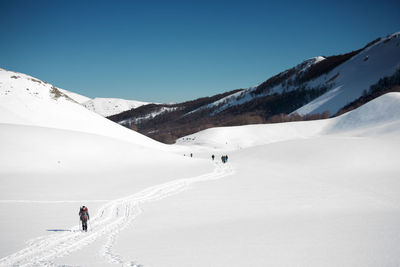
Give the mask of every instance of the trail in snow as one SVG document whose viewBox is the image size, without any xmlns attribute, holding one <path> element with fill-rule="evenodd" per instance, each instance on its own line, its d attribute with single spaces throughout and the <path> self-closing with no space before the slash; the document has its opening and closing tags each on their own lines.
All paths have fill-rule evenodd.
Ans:
<svg viewBox="0 0 400 267">
<path fill-rule="evenodd" d="M 11 203 L 30 203 L 47 204 L 51 204 L 70 203 L 83 203 L 81 202 L 90 203 L 96 203 L 107 202 L 111 200 L 55 200 L 51 201 L 43 200 L 0 200 L 0 203 L 4 204 Z"/>
<path fill-rule="evenodd" d="M 130 196 L 114 200 L 107 203 L 100 208 L 97 213 L 90 221 L 90 228 L 88 232 L 84 233 L 79 230 L 79 226 L 71 227 L 69 231 L 36 238 L 27 242 L 29 246 L 15 253 L 0 259 L 0 265 L 5 266 L 30 266 L 34 265 L 51 266 L 56 265 L 52 262 L 56 258 L 65 256 L 90 244 L 100 237 L 107 235 L 107 239 L 100 252 L 103 257 L 110 263 L 135 266 L 134 262 L 125 262 L 121 256 L 112 252 L 113 246 L 119 233 L 129 225 L 142 211 L 140 205 L 144 203 L 162 199 L 186 190 L 192 185 L 199 182 L 214 180 L 233 174 L 233 170 L 229 164 L 216 164 L 215 170 L 211 173 L 191 178 L 181 179 L 150 187 Z"/>
</svg>

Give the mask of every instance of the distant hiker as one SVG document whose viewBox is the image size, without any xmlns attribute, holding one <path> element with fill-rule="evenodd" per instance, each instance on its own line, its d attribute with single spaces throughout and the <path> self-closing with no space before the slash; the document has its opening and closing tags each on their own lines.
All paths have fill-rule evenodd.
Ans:
<svg viewBox="0 0 400 267">
<path fill-rule="evenodd" d="M 194 154 L 190 153 L 190 157 L 194 156 L 192 155 Z"/>
<path fill-rule="evenodd" d="M 225 162 L 229 161 L 228 160 L 228 155 L 225 155 Z"/>
<path fill-rule="evenodd" d="M 221 156 L 221 159 L 222 163 L 225 163 L 225 157 L 223 156 Z"/>
<path fill-rule="evenodd" d="M 213 162 L 215 157 L 213 154 L 212 157 Z"/>
<path fill-rule="evenodd" d="M 80 209 L 79 213 L 80 219 L 82 222 L 82 229 L 85 231 L 87 231 L 87 221 L 90 219 L 89 216 L 88 210 L 86 206 L 82 206 Z"/>
</svg>

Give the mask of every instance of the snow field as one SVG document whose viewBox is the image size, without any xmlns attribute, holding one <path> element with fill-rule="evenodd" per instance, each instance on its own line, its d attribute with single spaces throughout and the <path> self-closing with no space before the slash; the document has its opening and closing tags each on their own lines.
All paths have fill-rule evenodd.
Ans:
<svg viewBox="0 0 400 267">
<path fill-rule="evenodd" d="M 330 120 L 266 125 L 255 125 L 209 129 L 180 139 L 177 145 L 166 146 L 123 128 L 62 97 L 53 99 L 49 86 L 27 78 L 10 78 L 13 73 L 0 71 L 0 75 L 8 75 L 0 90 L 0 165 L 0 265 L 5 266 L 111 266 L 115 265 L 136 266 L 382 266 L 400 266 L 399 248 L 400 234 L 398 226 L 400 222 L 400 168 L 397 157 L 400 146 L 400 98 L 398 93 L 387 94 L 352 112 Z M 88 233 L 78 232 L 77 213 L 80 205 L 88 205 L 92 218 Z M 219 162 L 220 155 L 229 155 L 229 162 L 224 165 Z M 10 90 L 14 80 L 22 84 L 18 90 Z M 195 158 L 182 157 L 192 152 Z M 216 160 L 211 162 L 211 154 L 216 154 Z"/>
<path fill-rule="evenodd" d="M 237 170 L 231 177 L 208 184 L 203 184 L 158 203 L 145 204 L 146 216 L 138 217 L 133 228 L 127 229 L 125 234 L 119 237 L 114 250 L 126 256 L 135 251 L 137 261 L 150 266 L 186 266 L 188 262 L 194 266 L 398 266 L 400 262 L 399 238 L 400 208 L 400 169 L 397 158 L 400 142 L 399 93 L 391 93 L 375 100 L 357 110 L 332 120 L 281 124 L 215 128 L 206 130 L 181 139 L 178 144 L 190 146 L 196 154 L 208 158 L 212 153 L 229 154 L 229 163 Z"/>
<path fill-rule="evenodd" d="M 204 161 L 200 160 L 195 161 L 182 156 L 150 149 L 121 140 L 79 132 L 40 127 L 6 124 L 0 124 L 0 140 L 2 149 L 0 153 L 0 210 L 3 215 L 0 224 L 2 230 L 0 234 L 0 258 L 24 247 L 23 241 L 46 233 L 46 229 L 64 229 L 76 223 L 77 215 L 76 209 L 81 205 L 88 205 L 93 212 L 100 204 L 125 195 L 129 195 L 156 184 L 160 184 L 183 177 L 187 177 L 199 175 L 212 171 L 213 167 Z M 31 222 L 31 228 L 20 227 L 27 222 Z M 18 221 L 16 225 L 14 219 Z"/>
<path fill-rule="evenodd" d="M 135 250 L 135 259 L 146 266 L 199 266 L 390 266 L 397 266 L 400 262 L 398 243 L 400 235 L 398 224 L 400 220 L 400 178 L 396 155 L 400 145 L 400 139 L 393 136 L 384 139 L 363 137 L 327 136 L 315 138 L 286 141 L 229 152 L 229 163 L 237 170 L 230 178 L 203 184 L 157 203 L 148 203 L 143 208 L 147 213 L 135 220 L 135 227 L 127 229 L 119 238 L 114 250 L 127 258 Z"/>
<path fill-rule="evenodd" d="M 108 235 L 107 240 L 102 249 L 101 254 L 111 263 L 124 264 L 122 258 L 118 255 L 113 253 L 112 250 L 117 234 L 129 225 L 141 212 L 140 205 L 146 202 L 159 200 L 178 193 L 186 189 L 192 184 L 204 181 L 219 179 L 232 173 L 232 170 L 220 166 L 212 173 L 192 178 L 182 179 L 151 187 L 141 191 L 131 196 L 111 201 L 101 207 L 90 221 L 90 229 L 88 233 L 82 233 L 77 226 L 73 227 L 68 231 L 38 238 L 31 242 L 28 247 L 12 255 L 0 259 L 0 265 L 12 265 L 25 266 L 49 264 L 55 258 L 65 256 L 93 242 L 99 237 L 103 235 Z"/>
</svg>

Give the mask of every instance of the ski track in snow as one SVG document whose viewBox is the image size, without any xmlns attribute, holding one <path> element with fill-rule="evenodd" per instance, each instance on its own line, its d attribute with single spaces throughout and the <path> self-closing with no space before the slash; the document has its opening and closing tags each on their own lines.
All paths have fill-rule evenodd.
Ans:
<svg viewBox="0 0 400 267">
<path fill-rule="evenodd" d="M 142 213 L 140 205 L 145 203 L 159 200 L 179 193 L 186 190 L 195 183 L 219 179 L 234 173 L 234 171 L 229 164 L 225 164 L 217 163 L 214 171 L 210 173 L 195 177 L 176 180 L 150 187 L 130 196 L 111 201 L 100 207 L 97 213 L 89 222 L 89 231 L 85 233 L 80 231 L 80 225 L 71 227 L 69 231 L 44 236 L 33 239 L 27 242 L 27 247 L 15 253 L 0 259 L 0 266 L 58 266 L 53 261 L 57 258 L 63 257 L 83 248 L 92 243 L 98 238 L 106 236 L 106 242 L 102 247 L 100 253 L 109 263 L 117 264 L 125 266 L 142 266 L 131 261 L 126 261 L 119 255 L 113 252 L 112 249 L 120 232 L 130 225 L 133 220 Z"/>
<path fill-rule="evenodd" d="M 1 205 L 2 204 L 13 203 L 30 203 L 47 204 L 51 204 L 70 203 L 83 203 L 81 202 L 90 203 L 107 202 L 111 200 L 56 200 L 52 201 L 40 200 L 0 200 Z"/>
</svg>

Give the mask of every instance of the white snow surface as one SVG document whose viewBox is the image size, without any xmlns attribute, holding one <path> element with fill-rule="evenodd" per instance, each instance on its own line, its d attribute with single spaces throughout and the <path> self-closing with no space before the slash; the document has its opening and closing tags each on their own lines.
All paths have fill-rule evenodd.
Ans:
<svg viewBox="0 0 400 267">
<path fill-rule="evenodd" d="M 128 134 L 124 129 L 61 95 L 55 99 L 49 92 L 52 86 L 29 80 L 30 76 L 11 78 L 15 73 L 0 71 L 0 266 L 232 266 L 400 266 L 400 227 L 400 166 L 397 159 L 400 146 L 400 93 L 391 93 L 380 97 L 353 111 L 336 118 L 326 120 L 265 125 L 253 125 L 210 129 L 182 138 L 174 146 L 165 146 L 132 132 Z M 80 205 L 88 206 L 91 216 L 88 232 L 80 232 L 78 214 Z M 220 155 L 229 155 L 228 163 L 221 164 Z M 212 153 L 217 157 L 211 161 Z M 192 153 L 193 157 L 183 156 Z"/>
<path fill-rule="evenodd" d="M 88 100 L 87 102 L 82 103 L 86 108 L 99 114 L 105 117 L 121 113 L 125 111 L 137 108 L 143 105 L 151 104 L 149 102 L 145 102 L 133 100 L 128 100 L 116 98 L 96 98 Z"/>
</svg>

